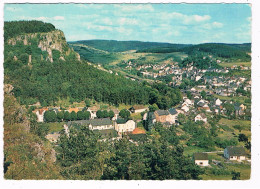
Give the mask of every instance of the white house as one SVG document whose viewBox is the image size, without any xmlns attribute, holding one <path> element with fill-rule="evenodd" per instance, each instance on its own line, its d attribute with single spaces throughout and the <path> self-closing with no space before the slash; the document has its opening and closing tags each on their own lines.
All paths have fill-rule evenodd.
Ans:
<svg viewBox="0 0 260 189">
<path fill-rule="evenodd" d="M 246 154 L 245 149 L 241 146 L 228 146 L 230 147 L 226 147 L 224 150 L 224 157 L 230 160 L 232 160 L 241 161 L 246 159 Z"/>
<path fill-rule="evenodd" d="M 44 122 L 44 114 L 46 110 L 47 112 L 48 108 L 43 108 L 35 111 L 33 112 L 36 114 L 37 118 L 37 122 Z"/>
<path fill-rule="evenodd" d="M 222 103 L 222 101 L 218 98 L 215 102 L 216 107 L 217 106 L 220 106 Z"/>
<path fill-rule="evenodd" d="M 208 154 L 206 153 L 194 153 L 193 157 L 195 164 L 199 165 L 200 166 L 208 166 L 209 164 Z"/>
<path fill-rule="evenodd" d="M 187 98 L 188 99 L 185 99 L 184 103 L 189 106 L 193 106 L 194 105 L 194 101 Z"/>
<path fill-rule="evenodd" d="M 202 121 L 206 123 L 207 123 L 207 116 L 206 118 L 205 114 L 201 113 L 202 114 L 198 114 L 195 118 L 195 122 L 198 121 Z"/>
<path fill-rule="evenodd" d="M 117 119 L 115 123 L 115 129 L 118 133 L 120 135 L 123 133 L 127 132 L 131 132 L 136 128 L 136 124 L 133 120 L 129 120 L 127 121 L 123 119 Z"/>
<path fill-rule="evenodd" d="M 185 104 L 183 104 L 181 108 L 181 110 L 185 111 L 183 112 L 188 112 L 189 111 L 189 107 Z"/>
</svg>

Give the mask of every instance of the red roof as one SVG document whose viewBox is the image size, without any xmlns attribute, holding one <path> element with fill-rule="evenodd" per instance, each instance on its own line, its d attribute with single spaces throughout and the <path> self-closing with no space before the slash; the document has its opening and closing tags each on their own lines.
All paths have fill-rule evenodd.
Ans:
<svg viewBox="0 0 260 189">
<path fill-rule="evenodd" d="M 146 133 L 145 130 L 139 128 L 135 128 L 132 132 L 132 134 L 145 134 Z"/>
</svg>

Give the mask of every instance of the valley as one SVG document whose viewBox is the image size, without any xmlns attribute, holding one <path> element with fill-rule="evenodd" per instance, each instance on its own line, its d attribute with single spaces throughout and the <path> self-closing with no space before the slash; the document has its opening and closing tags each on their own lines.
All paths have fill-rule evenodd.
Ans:
<svg viewBox="0 0 260 189">
<path fill-rule="evenodd" d="M 195 45 L 132 41 L 100 40 L 90 40 L 67 42 L 64 33 L 53 25 L 38 21 L 5 22 L 4 67 L 5 102 L 4 131 L 5 175 L 5 179 L 58 179 L 81 180 L 197 180 L 245 180 L 250 179 L 251 161 L 251 62 L 251 44 L 235 44 L 207 43 Z"/>
</svg>

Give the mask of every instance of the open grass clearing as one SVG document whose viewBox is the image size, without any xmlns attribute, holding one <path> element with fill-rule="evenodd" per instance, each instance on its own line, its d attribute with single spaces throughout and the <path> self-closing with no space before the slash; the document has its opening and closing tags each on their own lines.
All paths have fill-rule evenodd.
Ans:
<svg viewBox="0 0 260 189">
<path fill-rule="evenodd" d="M 41 123 L 49 126 L 49 132 L 48 133 L 58 132 L 63 130 L 63 125 L 66 123 L 64 122 L 55 122 L 51 123 Z"/>
<path fill-rule="evenodd" d="M 233 62 L 227 63 L 229 62 L 222 62 L 224 63 L 219 63 L 220 66 L 227 67 L 231 67 L 235 65 L 240 66 L 241 66 L 251 67 L 251 62 Z"/>
</svg>

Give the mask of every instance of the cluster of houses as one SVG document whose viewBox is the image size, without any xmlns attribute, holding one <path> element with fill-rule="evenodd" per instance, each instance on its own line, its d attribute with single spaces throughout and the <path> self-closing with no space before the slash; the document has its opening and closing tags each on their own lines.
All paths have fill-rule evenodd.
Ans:
<svg viewBox="0 0 260 189">
<path fill-rule="evenodd" d="M 244 148 L 245 147 L 239 146 L 229 146 L 224 149 L 224 157 L 228 160 L 232 161 L 236 161 L 240 162 L 246 160 L 246 152 Z M 208 153 L 194 153 L 193 156 L 194 163 L 200 166 L 209 166 L 209 160 Z"/>
</svg>

